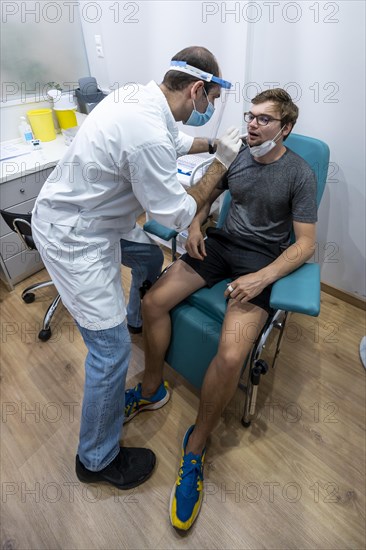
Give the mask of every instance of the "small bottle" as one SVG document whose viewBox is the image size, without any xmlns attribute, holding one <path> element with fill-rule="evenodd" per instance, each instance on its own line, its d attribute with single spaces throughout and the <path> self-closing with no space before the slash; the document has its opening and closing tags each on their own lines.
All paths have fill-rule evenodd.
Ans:
<svg viewBox="0 0 366 550">
<path fill-rule="evenodd" d="M 19 131 L 22 139 L 26 144 L 30 144 L 33 138 L 31 127 L 27 122 L 25 116 L 21 116 L 20 119 Z"/>
</svg>

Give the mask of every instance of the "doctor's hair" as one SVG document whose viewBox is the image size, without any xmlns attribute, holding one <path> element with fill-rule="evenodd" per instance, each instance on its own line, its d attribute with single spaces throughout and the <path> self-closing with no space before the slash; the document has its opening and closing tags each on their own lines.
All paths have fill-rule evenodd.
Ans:
<svg viewBox="0 0 366 550">
<path fill-rule="evenodd" d="M 293 101 L 291 97 L 284 89 L 278 88 L 273 89 L 265 90 L 254 97 L 251 101 L 254 104 L 259 104 L 268 101 L 275 103 L 278 108 L 280 113 L 281 123 L 284 125 L 290 123 L 292 127 L 289 133 L 286 137 L 290 134 L 297 120 L 299 112 L 298 108 Z"/>
<path fill-rule="evenodd" d="M 172 61 L 185 61 L 187 64 L 218 77 L 220 76 L 220 72 L 218 63 L 214 55 L 206 48 L 198 46 L 193 46 L 184 49 L 177 53 L 172 59 Z M 190 84 L 197 82 L 200 78 L 174 70 L 169 70 L 165 75 L 162 84 L 166 86 L 167 89 L 173 92 L 182 90 Z M 217 84 L 203 81 L 205 90 L 207 94 Z"/>
</svg>

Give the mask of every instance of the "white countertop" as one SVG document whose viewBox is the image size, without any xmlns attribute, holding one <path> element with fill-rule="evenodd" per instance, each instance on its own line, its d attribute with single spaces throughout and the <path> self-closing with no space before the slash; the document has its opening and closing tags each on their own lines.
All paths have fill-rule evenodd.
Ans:
<svg viewBox="0 0 366 550">
<path fill-rule="evenodd" d="M 42 148 L 23 155 L 14 157 L 6 160 L 0 161 L 0 184 L 46 168 L 52 167 L 56 165 L 63 155 L 67 148 L 64 141 L 64 135 L 58 134 L 55 140 L 48 142 L 42 142 Z M 22 145 L 22 139 L 1 142 L 1 147 L 8 145 Z M 24 146 L 28 148 L 29 146 Z"/>
<path fill-rule="evenodd" d="M 12 140 L 1 142 L 0 146 L 13 145 L 21 146 L 25 150 L 29 148 L 30 153 L 0 161 L 0 184 L 6 182 L 19 178 L 31 173 L 37 172 L 43 169 L 55 166 L 63 156 L 68 147 L 65 143 L 63 134 L 57 134 L 56 139 L 49 142 L 42 142 L 42 149 L 32 151 L 30 146 L 24 144 L 21 139 Z M 211 157 L 205 153 L 185 156 L 178 159 L 178 178 L 181 184 L 186 188 L 191 185 L 190 176 L 185 174 L 179 167 L 185 170 L 190 170 L 199 163 Z M 203 172 L 197 172 L 196 179 L 202 177 Z"/>
</svg>

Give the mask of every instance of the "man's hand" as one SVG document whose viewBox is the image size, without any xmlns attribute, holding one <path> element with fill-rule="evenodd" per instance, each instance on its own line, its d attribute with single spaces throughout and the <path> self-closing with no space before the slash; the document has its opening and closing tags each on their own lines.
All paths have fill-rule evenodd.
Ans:
<svg viewBox="0 0 366 550">
<path fill-rule="evenodd" d="M 224 296 L 234 299 L 241 302 L 247 302 L 252 299 L 256 296 L 260 294 L 267 285 L 263 280 L 259 272 L 255 272 L 240 277 L 234 281 L 229 284 L 226 291 L 225 290 Z"/>
<path fill-rule="evenodd" d="M 225 133 L 218 141 L 217 144 L 216 159 L 228 169 L 233 161 L 234 161 L 240 149 L 242 144 L 242 140 L 240 138 L 240 133 L 238 129 L 231 126 Z"/>
<path fill-rule="evenodd" d="M 199 227 L 194 229 L 191 226 L 188 237 L 185 247 L 187 252 L 191 257 L 196 259 L 203 260 L 207 254 L 205 249 L 204 238 L 201 231 Z"/>
</svg>

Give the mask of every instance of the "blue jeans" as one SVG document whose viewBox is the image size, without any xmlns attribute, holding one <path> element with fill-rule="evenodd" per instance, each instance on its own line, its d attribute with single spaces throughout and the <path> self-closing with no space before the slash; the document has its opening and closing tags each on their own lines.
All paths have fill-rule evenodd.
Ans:
<svg viewBox="0 0 366 550">
<path fill-rule="evenodd" d="M 120 240 L 121 245 L 122 265 L 129 267 L 132 271 L 131 273 L 132 277 L 130 291 L 129 301 L 127 307 L 127 321 L 130 326 L 139 327 L 142 325 L 141 311 L 141 306 L 139 290 L 145 280 L 149 280 L 153 284 L 161 272 L 164 258 L 162 252 L 159 246 L 153 244 L 134 242 L 123 239 Z"/>
<path fill-rule="evenodd" d="M 85 363 L 85 380 L 81 419 L 78 453 L 80 460 L 87 469 L 94 471 L 99 471 L 108 465 L 119 453 L 121 434 L 124 416 L 124 403 L 125 383 L 131 352 L 131 343 L 130 336 L 125 322 L 111 329 L 99 330 L 90 330 L 77 325 L 86 345 L 88 352 Z"/>
</svg>

